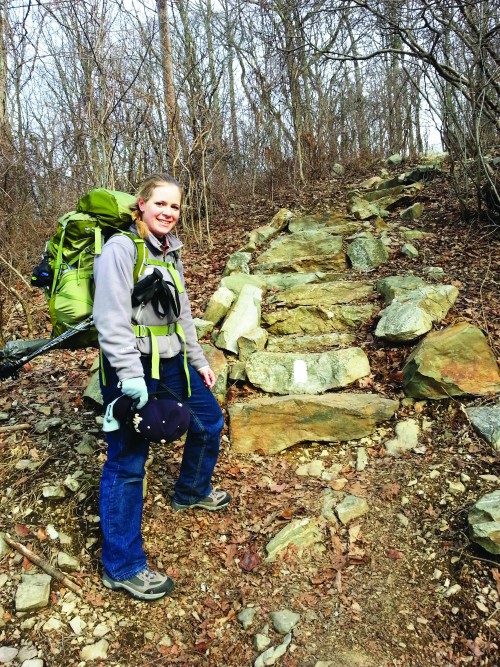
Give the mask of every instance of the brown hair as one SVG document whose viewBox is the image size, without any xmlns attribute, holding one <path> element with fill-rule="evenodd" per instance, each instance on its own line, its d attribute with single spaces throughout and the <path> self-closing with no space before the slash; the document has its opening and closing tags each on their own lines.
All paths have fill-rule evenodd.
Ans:
<svg viewBox="0 0 500 667">
<path fill-rule="evenodd" d="M 181 205 L 183 198 L 183 187 L 176 179 L 169 174 L 154 174 L 145 178 L 140 184 L 136 195 L 137 200 L 141 199 L 147 202 L 152 196 L 156 187 L 167 184 L 177 186 L 181 195 Z M 137 226 L 138 235 L 142 238 L 147 238 L 149 232 L 148 228 L 142 219 L 142 212 L 140 211 L 138 201 L 135 205 L 131 206 L 132 216 Z"/>
</svg>

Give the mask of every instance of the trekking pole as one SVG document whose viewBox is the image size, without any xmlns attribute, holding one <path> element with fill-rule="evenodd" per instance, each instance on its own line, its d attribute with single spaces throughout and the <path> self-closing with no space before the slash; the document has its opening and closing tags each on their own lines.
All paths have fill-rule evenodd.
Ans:
<svg viewBox="0 0 500 667">
<path fill-rule="evenodd" d="M 55 338 L 51 339 L 46 343 L 42 345 L 38 348 L 17 359 L 12 359 L 0 365 L 0 380 L 6 379 L 11 377 L 16 378 L 19 370 L 28 362 L 34 358 L 44 353 L 60 347 L 61 343 L 81 332 L 86 330 L 92 327 L 94 322 L 92 315 L 89 318 L 72 327 Z M 8 357 L 9 353 L 4 351 L 8 348 L 5 348 L 0 354 L 3 352 L 4 359 Z"/>
</svg>

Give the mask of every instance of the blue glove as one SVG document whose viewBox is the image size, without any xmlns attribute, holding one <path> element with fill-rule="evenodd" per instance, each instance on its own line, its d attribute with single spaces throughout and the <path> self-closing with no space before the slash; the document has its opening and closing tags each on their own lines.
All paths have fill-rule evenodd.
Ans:
<svg viewBox="0 0 500 667">
<path fill-rule="evenodd" d="M 121 381 L 121 389 L 122 393 L 139 402 L 136 409 L 140 409 L 145 406 L 148 401 L 148 392 L 144 377 L 136 377 L 134 378 L 125 379 Z"/>
</svg>

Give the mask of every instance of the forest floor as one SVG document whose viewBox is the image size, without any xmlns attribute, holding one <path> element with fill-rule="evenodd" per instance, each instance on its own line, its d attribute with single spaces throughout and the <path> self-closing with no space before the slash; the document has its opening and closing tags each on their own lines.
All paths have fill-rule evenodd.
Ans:
<svg viewBox="0 0 500 667">
<path fill-rule="evenodd" d="M 22 575 L 38 569 L 14 550 L 0 560 L 0 646 L 36 648 L 46 667 L 94 664 L 125 667 L 171 666 L 248 667 L 257 659 L 252 637 L 267 625 L 274 645 L 281 642 L 270 622 L 270 612 L 287 608 L 301 614 L 288 650 L 278 663 L 284 667 L 314 667 L 319 661 L 331 661 L 331 667 L 437 667 L 498 665 L 500 641 L 500 569 L 498 560 L 467 539 L 467 511 L 473 501 L 500 486 L 499 462 L 492 448 L 475 434 L 462 408 L 486 402 L 480 398 L 402 403 L 396 419 L 414 417 L 424 424 L 419 451 L 397 459 L 386 456 L 382 442 L 393 434 L 390 423 L 365 440 L 370 463 L 362 473 L 355 470 L 355 444 L 302 444 L 272 457 L 235 454 L 225 430 L 214 486 L 229 490 L 234 500 L 222 513 L 171 512 L 170 499 L 181 456 L 181 444 L 163 450 L 154 446 L 143 519 L 143 533 L 150 566 L 169 573 L 177 582 L 172 596 L 154 603 L 142 603 L 102 588 L 98 502 L 100 472 L 106 447 L 96 420 L 103 411 L 81 399 L 96 351 L 57 351 L 35 360 L 17 379 L 1 383 L 0 412 L 8 413 L 8 423 L 35 423 L 48 417 L 62 419 L 60 426 L 39 435 L 32 429 L 0 434 L 0 527 L 52 563 L 63 549 L 81 560 L 81 570 L 75 576 L 85 592 L 82 600 L 53 580 L 49 607 L 26 615 L 16 614 L 14 600 Z M 370 278 L 409 272 L 423 276 L 423 266 L 441 266 L 461 293 L 443 325 L 463 318 L 482 328 L 498 357 L 498 269 L 499 245 L 484 226 L 464 223 L 443 179 L 429 183 L 417 199 L 425 204 L 425 216 L 411 225 L 436 235 L 418 242 L 420 255 L 413 261 L 396 251 Z M 336 206 L 345 211 L 345 190 L 358 179 L 350 175 L 298 191 L 283 190 L 270 197 L 243 199 L 214 215 L 211 224 L 213 248 L 189 246 L 184 255 L 187 284 L 195 315 L 200 316 L 218 284 L 229 254 L 241 246 L 245 233 L 268 221 L 281 206 L 309 214 Z M 368 497 L 371 511 L 355 526 L 324 533 L 324 549 L 299 552 L 289 548 L 283 560 L 265 563 L 265 545 L 289 520 L 319 513 L 325 482 L 319 478 L 296 476 L 297 465 L 319 457 L 327 467 L 340 466 L 348 484 L 342 491 Z M 401 368 L 414 345 L 392 345 L 374 340 L 375 320 L 359 332 L 357 344 L 366 351 L 371 363 L 370 389 L 391 398 L 403 399 Z M 78 490 L 59 500 L 43 499 L 42 485 L 61 483 L 68 475 L 80 481 Z M 103 632 L 108 643 L 106 659 L 85 662 L 79 653 L 84 646 L 98 641 Z M 248 605 L 258 609 L 251 628 L 244 630 L 236 615 Z M 22 314 L 14 308 L 6 328 L 25 336 Z M 229 401 L 240 400 L 254 391 L 247 385 L 233 385 L 229 391 Z M 43 337 L 50 328 L 41 299 L 34 306 Z M 94 435 L 92 456 L 75 451 L 87 434 Z M 466 490 L 460 495 L 449 494 L 448 481 L 462 480 Z M 68 625 L 76 616 L 83 623 Z"/>
</svg>

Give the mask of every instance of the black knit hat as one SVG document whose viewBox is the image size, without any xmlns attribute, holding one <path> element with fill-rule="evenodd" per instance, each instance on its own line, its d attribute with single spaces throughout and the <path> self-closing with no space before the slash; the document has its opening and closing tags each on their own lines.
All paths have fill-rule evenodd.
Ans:
<svg viewBox="0 0 500 667">
<path fill-rule="evenodd" d="M 189 426 L 190 418 L 189 410 L 181 403 L 174 400 L 162 399 L 150 399 L 144 407 L 137 411 L 134 405 L 134 400 L 123 394 L 113 405 L 113 417 L 122 422 L 127 422 L 137 432 L 151 441 L 166 444 L 178 439 L 186 432 Z"/>
</svg>

